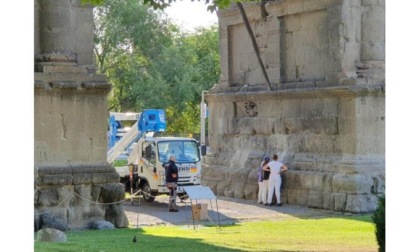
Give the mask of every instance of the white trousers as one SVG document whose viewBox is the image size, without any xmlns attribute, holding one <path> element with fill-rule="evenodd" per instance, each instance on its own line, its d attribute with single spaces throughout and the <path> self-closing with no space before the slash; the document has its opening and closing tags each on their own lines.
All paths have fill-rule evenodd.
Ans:
<svg viewBox="0 0 420 252">
<path fill-rule="evenodd" d="M 261 203 L 265 204 L 267 203 L 268 185 L 268 180 L 263 180 L 263 182 L 258 182 L 259 187 L 258 196 L 258 203 Z"/>
<path fill-rule="evenodd" d="M 280 194 L 280 190 L 282 179 L 281 181 L 281 176 L 278 174 L 270 174 L 269 181 L 268 200 L 268 204 L 272 204 L 273 194 L 275 192 L 277 201 L 277 205 L 281 203 L 280 198 L 281 200 Z"/>
<path fill-rule="evenodd" d="M 259 203 L 263 202 L 262 199 L 263 199 L 262 195 L 263 191 L 262 193 L 263 182 L 258 182 L 259 189 L 258 190 L 258 198 L 257 202 Z"/>
<path fill-rule="evenodd" d="M 263 204 L 266 204 L 267 203 L 268 187 L 268 182 L 269 184 L 268 180 L 263 180 L 261 187 L 262 187 L 261 190 L 261 196 L 262 200 L 261 200 Z"/>
</svg>

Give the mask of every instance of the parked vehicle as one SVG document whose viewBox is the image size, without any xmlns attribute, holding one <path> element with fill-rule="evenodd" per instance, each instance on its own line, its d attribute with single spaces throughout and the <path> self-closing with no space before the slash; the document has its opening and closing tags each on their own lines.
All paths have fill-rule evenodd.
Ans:
<svg viewBox="0 0 420 252">
<path fill-rule="evenodd" d="M 153 109 L 147 109 L 133 118 L 139 118 L 128 131 L 126 131 L 120 138 L 114 137 L 114 145 L 109 144 L 108 160 L 116 169 L 120 176 L 120 181 L 126 186 L 126 190 L 132 194 L 137 190 L 141 190 L 144 200 L 148 202 L 152 202 L 156 195 L 165 194 L 169 194 L 166 184 L 165 175 L 165 165 L 169 160 L 170 155 L 175 155 L 176 159 L 176 164 L 179 169 L 178 192 L 179 196 L 185 196 L 184 187 L 200 185 L 201 181 L 202 158 L 205 154 L 205 148 L 200 148 L 199 142 L 193 138 L 177 137 L 156 137 L 155 133 L 162 132 L 166 129 L 165 114 L 163 110 Z M 113 134 L 121 134 L 121 131 L 116 130 L 112 130 L 118 120 L 112 119 L 113 114 L 111 112 L 110 119 L 109 143 L 112 141 Z M 119 119 L 123 121 L 124 117 L 119 112 Z M 126 162 L 122 161 L 125 156 Z"/>
</svg>

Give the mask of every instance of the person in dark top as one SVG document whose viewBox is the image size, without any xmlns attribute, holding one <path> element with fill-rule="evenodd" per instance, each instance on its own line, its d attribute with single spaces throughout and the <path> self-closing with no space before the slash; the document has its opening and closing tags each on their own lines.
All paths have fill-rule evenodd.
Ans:
<svg viewBox="0 0 420 252">
<path fill-rule="evenodd" d="M 172 212 L 179 212 L 176 208 L 177 187 L 178 177 L 178 168 L 175 163 L 175 156 L 171 155 L 169 161 L 165 167 L 166 167 L 166 185 L 169 190 L 169 211 Z"/>
<path fill-rule="evenodd" d="M 265 204 L 267 203 L 268 185 L 267 183 L 264 183 L 264 172 L 267 172 L 262 170 L 262 167 L 267 164 L 270 160 L 270 158 L 269 157 L 265 157 L 258 168 L 258 183 L 259 187 L 258 192 L 258 198 L 257 202 L 260 204 Z M 266 179 L 267 181 L 268 177 L 266 174 Z"/>
<path fill-rule="evenodd" d="M 270 171 L 268 167 L 268 170 L 263 170 L 262 175 L 262 181 L 263 179 L 262 186 L 262 196 L 263 204 L 267 206 L 268 204 L 268 187 L 269 183 L 268 180 L 270 175 Z M 264 165 L 261 166 L 264 167 L 270 160 L 270 158 L 269 157 L 265 157 L 264 160 Z"/>
</svg>

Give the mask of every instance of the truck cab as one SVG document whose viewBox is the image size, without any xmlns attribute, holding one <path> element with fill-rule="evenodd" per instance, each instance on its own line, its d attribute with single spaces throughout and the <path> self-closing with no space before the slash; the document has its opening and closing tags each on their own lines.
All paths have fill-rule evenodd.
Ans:
<svg viewBox="0 0 420 252">
<path fill-rule="evenodd" d="M 184 186 L 201 185 L 201 155 L 198 141 L 192 138 L 170 137 L 147 137 L 139 140 L 135 148 L 128 158 L 128 163 L 133 165 L 134 172 L 133 173 L 134 187 L 141 190 L 144 200 L 150 202 L 154 200 L 154 196 L 162 194 L 170 194 L 166 186 L 165 171 L 165 165 L 169 160 L 170 156 L 174 155 L 176 159 L 176 164 L 179 170 L 178 175 L 178 186 L 177 190 L 179 195 L 185 195 Z M 131 184 L 126 184 L 126 186 Z"/>
</svg>

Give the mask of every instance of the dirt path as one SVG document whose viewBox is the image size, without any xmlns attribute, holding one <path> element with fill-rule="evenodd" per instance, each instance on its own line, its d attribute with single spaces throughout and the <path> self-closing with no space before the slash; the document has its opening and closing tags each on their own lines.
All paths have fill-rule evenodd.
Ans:
<svg viewBox="0 0 420 252">
<path fill-rule="evenodd" d="M 168 196 L 158 196 L 153 203 L 145 202 L 141 197 L 140 204 L 138 199 L 133 200 L 133 206 L 130 200 L 126 201 L 123 205 L 131 227 L 136 227 L 158 225 L 196 225 L 213 222 L 215 224 L 229 224 L 246 221 L 267 220 L 294 218 L 309 218 L 338 217 L 345 214 L 329 211 L 309 208 L 301 206 L 284 204 L 282 207 L 273 206 L 271 207 L 258 204 L 254 201 L 231 198 L 217 196 L 217 200 L 201 200 L 193 203 L 208 203 L 208 218 L 193 222 L 192 218 L 191 201 L 186 199 L 185 204 L 178 199 L 177 203 L 179 212 L 169 212 L 167 206 Z"/>
</svg>

